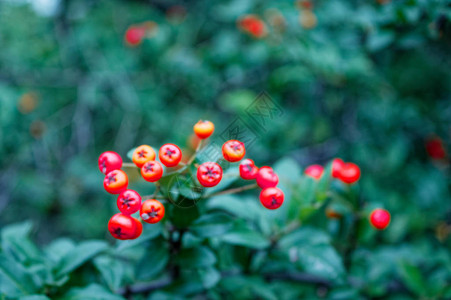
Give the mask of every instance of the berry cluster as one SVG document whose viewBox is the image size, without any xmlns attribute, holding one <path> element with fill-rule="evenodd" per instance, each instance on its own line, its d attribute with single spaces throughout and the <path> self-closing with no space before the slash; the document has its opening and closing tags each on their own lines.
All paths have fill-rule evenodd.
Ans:
<svg viewBox="0 0 451 300">
<path fill-rule="evenodd" d="M 108 230 L 114 238 L 123 240 L 128 239 L 135 239 L 141 235 L 143 227 L 141 221 L 131 216 L 139 211 L 140 218 L 145 222 L 153 224 L 158 222 L 164 217 L 165 211 L 164 205 L 156 199 L 141 200 L 146 197 L 131 189 L 127 189 L 129 181 L 126 173 L 121 169 L 124 165 L 120 155 L 110 150 L 101 154 L 98 161 L 99 170 L 105 175 L 104 182 L 104 187 L 107 192 L 113 194 L 118 194 L 117 205 L 120 212 L 114 215 L 108 223 Z M 138 167 L 144 180 L 155 183 L 163 177 L 164 170 L 163 165 L 167 168 L 174 168 L 180 166 L 187 166 L 182 162 L 182 151 L 177 145 L 168 143 L 160 147 L 157 161 L 157 153 L 150 145 L 142 145 L 134 149 L 132 156 L 133 166 Z M 241 177 L 246 180 L 255 180 L 262 189 L 260 196 L 260 200 L 264 207 L 271 209 L 276 209 L 282 205 L 284 198 L 283 192 L 275 186 L 278 184 L 278 177 L 271 168 L 266 166 L 258 169 L 251 159 L 244 159 L 239 167 Z M 205 162 L 200 165 L 194 164 L 197 168 L 197 178 L 200 185 L 206 188 L 216 186 L 223 178 L 223 168 L 216 162 Z M 229 140 L 223 144 L 222 149 L 223 158 L 229 162 L 237 162 L 243 159 L 246 152 L 244 143 L 237 140 Z M 193 128 L 196 136 L 201 140 L 209 138 L 214 133 L 214 125 L 211 121 L 201 120 L 195 124 Z M 190 158 L 188 164 L 193 163 Z M 151 198 L 155 198 L 157 191 Z"/>
<path fill-rule="evenodd" d="M 352 184 L 358 181 L 360 177 L 361 172 L 359 167 L 355 164 L 351 162 L 345 162 L 339 158 L 335 158 L 332 163 L 332 176 L 338 179 L 347 184 Z M 304 171 L 306 175 L 318 180 L 320 179 L 324 172 L 324 167 L 320 165 L 315 164 L 307 167 Z"/>
</svg>

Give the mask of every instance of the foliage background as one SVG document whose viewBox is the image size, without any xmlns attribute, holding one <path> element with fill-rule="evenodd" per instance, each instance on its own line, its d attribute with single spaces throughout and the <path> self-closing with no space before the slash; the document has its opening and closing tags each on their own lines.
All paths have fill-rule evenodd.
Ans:
<svg viewBox="0 0 451 300">
<path fill-rule="evenodd" d="M 187 268 L 180 281 L 148 294 L 149 298 L 180 297 L 220 298 L 233 295 L 238 298 L 289 299 L 304 296 L 340 299 L 377 297 L 386 298 L 451 298 L 451 239 L 450 180 L 448 159 L 432 162 L 425 150 L 425 140 L 437 134 L 449 149 L 451 136 L 450 5 L 448 1 L 408 0 L 381 4 L 376 1 L 315 1 L 313 10 L 318 24 L 310 30 L 299 25 L 299 10 L 292 1 L 237 0 L 233 1 L 97 1 L 63 0 L 49 16 L 38 15 L 29 5 L 8 1 L 0 1 L 0 208 L 2 229 L 1 293 L 12 298 L 22 294 L 45 293 L 51 297 L 117 299 L 112 295 L 132 283 L 160 279 L 175 261 Z M 291 216 L 273 215 L 256 207 L 257 192 L 224 199 L 214 198 L 201 205 L 202 217 L 195 216 L 181 227 L 189 233 L 181 245 L 185 250 L 176 261 L 165 248 L 172 232 L 166 228 L 145 227 L 146 237 L 137 245 L 105 243 L 112 240 L 106 231 L 107 220 L 116 211 L 114 198 L 104 192 L 97 166 L 98 154 L 111 149 L 125 156 L 128 150 L 143 143 L 157 146 L 170 141 L 186 147 L 192 126 L 200 118 L 211 119 L 220 133 L 247 108 L 261 91 L 266 91 L 284 110 L 283 116 L 273 120 L 248 153 L 259 165 L 276 163 L 291 202 L 303 205 L 297 220 L 302 222 L 274 252 L 267 250 L 276 231 L 281 235 Z M 311 163 L 327 164 L 334 156 L 358 163 L 362 170 L 362 179 L 350 192 L 333 182 L 334 195 L 359 195 L 364 215 L 378 205 L 392 212 L 392 223 L 387 231 L 375 233 L 363 218 L 357 222 L 345 207 L 345 217 L 338 221 L 325 218 L 325 204 L 339 202 L 335 196 L 315 205 L 305 202 L 312 192 L 301 170 Z M 158 24 L 158 33 L 136 48 L 126 46 L 122 36 L 129 25 L 151 20 Z M 236 29 L 236 19 L 249 12 L 261 16 L 269 28 L 269 36 L 257 40 Z M 294 284 L 292 278 L 273 279 L 264 285 L 268 273 L 290 274 L 296 271 L 325 278 L 328 282 Z M 132 174 L 133 186 L 141 191 L 152 189 Z M 245 238 L 233 236 L 232 226 L 250 229 Z M 274 12 L 283 15 L 283 27 L 274 26 Z M 237 244 L 221 254 L 221 243 Z M 24 290 L 7 280 L 28 283 Z M 219 241 L 212 232 L 230 236 Z M 243 215 L 242 209 L 254 211 L 254 216 Z M 177 15 L 182 6 L 187 15 Z M 199 280 L 190 276 L 193 269 Z M 144 260 L 152 252 L 153 260 Z"/>
</svg>

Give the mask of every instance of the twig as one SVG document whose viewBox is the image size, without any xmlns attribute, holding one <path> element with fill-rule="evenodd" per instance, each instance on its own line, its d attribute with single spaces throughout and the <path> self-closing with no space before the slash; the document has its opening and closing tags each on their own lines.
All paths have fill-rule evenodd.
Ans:
<svg viewBox="0 0 451 300">
<path fill-rule="evenodd" d="M 255 184 L 251 184 L 236 188 L 234 188 L 218 192 L 207 195 L 204 197 L 202 198 L 206 199 L 212 197 L 221 195 L 237 193 L 255 188 L 258 186 L 256 183 Z"/>
<path fill-rule="evenodd" d="M 195 153 L 191 156 L 189 160 L 186 164 L 186 165 L 190 165 L 194 160 L 202 145 L 203 140 L 201 139 L 199 142 L 199 143 L 195 151 Z"/>
<path fill-rule="evenodd" d="M 125 167 L 136 167 L 137 169 L 137 166 L 133 163 L 123 163 L 122 166 Z"/>
</svg>

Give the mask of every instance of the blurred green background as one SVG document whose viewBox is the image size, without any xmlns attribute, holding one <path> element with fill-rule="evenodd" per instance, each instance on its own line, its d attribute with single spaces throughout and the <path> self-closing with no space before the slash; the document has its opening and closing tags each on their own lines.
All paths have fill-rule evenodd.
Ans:
<svg viewBox="0 0 451 300">
<path fill-rule="evenodd" d="M 387 208 L 393 216 L 390 230 L 383 233 L 373 245 L 374 252 L 382 242 L 410 255 L 434 256 L 434 249 L 449 249 L 440 253 L 449 261 L 451 222 L 450 174 L 448 157 L 433 159 L 428 155 L 425 145 L 430 138 L 439 137 L 449 150 L 451 134 L 451 5 L 447 0 L 366 1 L 313 1 L 312 9 L 291 1 L 231 0 L 157 1 L 107 1 L 53 0 L 28 4 L 18 1 L 0 1 L 0 222 L 1 226 L 26 220 L 33 220 L 36 241 L 43 245 L 60 236 L 68 236 L 77 240 L 107 237 L 106 222 L 116 210 L 114 200 L 103 190 L 102 177 L 97 168 L 97 158 L 102 151 L 113 150 L 125 157 L 127 151 L 141 143 L 158 146 L 171 141 L 187 149 L 192 126 L 198 119 L 209 119 L 215 123 L 217 133 L 223 132 L 237 116 L 252 124 L 245 110 L 263 90 L 283 109 L 283 115 L 272 120 L 259 135 L 248 153 L 259 165 L 272 163 L 283 157 L 292 157 L 303 168 L 314 163 L 325 164 L 336 156 L 356 163 L 363 169 L 359 192 L 366 203 Z M 157 25 L 155 31 L 138 46 L 132 48 L 123 41 L 128 26 L 153 20 Z M 262 38 L 256 38 L 237 28 L 237 20 L 245 14 L 256 14 L 265 22 L 268 34 Z M 135 176 L 130 179 L 143 191 L 149 188 Z M 449 285 L 451 269 L 440 269 Z M 378 259 L 385 260 L 383 248 Z"/>
</svg>

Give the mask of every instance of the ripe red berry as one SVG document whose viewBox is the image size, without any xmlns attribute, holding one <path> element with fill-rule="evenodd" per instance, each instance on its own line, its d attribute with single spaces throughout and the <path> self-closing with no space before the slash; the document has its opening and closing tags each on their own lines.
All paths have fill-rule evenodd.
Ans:
<svg viewBox="0 0 451 300">
<path fill-rule="evenodd" d="M 270 187 L 274 187 L 278 185 L 279 179 L 277 175 L 273 170 L 271 167 L 265 166 L 259 169 L 257 173 L 256 180 L 259 187 L 263 189 Z"/>
<path fill-rule="evenodd" d="M 141 205 L 141 197 L 136 191 L 132 190 L 126 190 L 120 194 L 117 199 L 117 205 L 119 210 L 124 214 L 130 215 L 136 212 L 140 209 Z"/>
<path fill-rule="evenodd" d="M 275 209 L 279 208 L 282 204 L 284 200 L 284 194 L 279 188 L 273 187 L 270 187 L 263 189 L 260 194 L 260 201 L 264 207 L 268 208 L 269 209 Z"/>
<path fill-rule="evenodd" d="M 239 170 L 241 178 L 245 179 L 246 180 L 251 180 L 256 178 L 258 172 L 258 168 L 255 165 L 253 160 L 249 159 L 245 159 L 240 163 Z"/>
<path fill-rule="evenodd" d="M 143 178 L 147 181 L 151 182 L 155 182 L 162 178 L 163 172 L 163 168 L 159 162 L 157 161 L 148 161 L 142 166 L 141 170 L 141 174 Z"/>
<path fill-rule="evenodd" d="M 162 163 L 167 167 L 174 167 L 178 165 L 182 158 L 182 153 L 180 149 L 177 145 L 173 144 L 165 144 L 160 148 L 159 153 L 159 158 L 161 162 Z"/>
<path fill-rule="evenodd" d="M 135 238 L 137 233 L 137 225 L 134 218 L 128 215 L 125 215 L 121 213 L 117 213 L 111 217 L 108 223 L 108 229 L 112 236 L 117 239 L 124 240 Z"/>
<path fill-rule="evenodd" d="M 165 213 L 165 209 L 162 203 L 154 199 L 149 199 L 151 200 L 146 200 L 142 205 L 140 211 L 140 215 L 142 220 L 148 223 L 152 224 L 157 223 L 163 218 Z"/>
<path fill-rule="evenodd" d="M 140 168 L 144 165 L 145 162 L 155 160 L 156 156 L 156 154 L 154 150 L 151 146 L 145 145 L 141 145 L 135 149 L 132 156 L 132 160 L 135 165 Z"/>
<path fill-rule="evenodd" d="M 143 229 L 143 225 L 142 225 L 141 221 L 135 218 L 132 219 L 134 220 L 136 225 L 136 229 L 135 234 L 131 239 L 135 239 L 139 237 L 142 233 Z"/>
<path fill-rule="evenodd" d="M 236 162 L 240 160 L 244 157 L 245 153 L 245 148 L 244 144 L 240 141 L 236 140 L 229 140 L 223 144 L 222 149 L 224 159 L 230 162 Z"/>
<path fill-rule="evenodd" d="M 373 210 L 371 214 L 370 215 L 370 221 L 371 225 L 375 227 L 377 229 L 382 230 L 386 228 L 389 225 L 391 217 L 389 212 L 387 210 L 378 208 L 378 209 Z"/>
<path fill-rule="evenodd" d="M 332 176 L 335 178 L 340 178 L 341 172 L 341 170 L 344 164 L 344 161 L 342 160 L 343 159 L 337 158 L 333 160 L 332 165 Z"/>
<path fill-rule="evenodd" d="M 102 153 L 99 157 L 98 161 L 99 169 L 103 174 L 106 174 L 114 170 L 120 169 L 122 166 L 122 160 L 121 156 L 117 153 L 112 151 L 109 151 Z"/>
<path fill-rule="evenodd" d="M 106 175 L 104 181 L 104 187 L 106 191 L 112 194 L 119 194 L 127 188 L 128 184 L 128 177 L 126 173 L 121 170 L 113 170 Z"/>
<path fill-rule="evenodd" d="M 341 166 L 340 176 L 339 178 L 344 182 L 348 184 L 356 183 L 359 179 L 361 174 L 360 169 L 356 164 L 352 163 L 344 163 L 342 167 Z"/>
<path fill-rule="evenodd" d="M 324 171 L 324 167 L 316 164 L 317 165 L 312 165 L 308 167 L 305 169 L 305 173 L 306 175 L 318 180 L 319 179 L 320 179 Z"/>
<path fill-rule="evenodd" d="M 124 38 L 128 45 L 132 46 L 136 46 L 140 44 L 145 36 L 146 36 L 146 27 L 142 26 L 130 26 L 127 30 Z"/>
<path fill-rule="evenodd" d="M 429 156 L 433 159 L 442 159 L 446 158 L 446 151 L 444 147 L 443 142 L 440 138 L 437 137 L 429 139 L 426 143 L 426 150 Z"/>
<path fill-rule="evenodd" d="M 205 139 L 212 135 L 212 134 L 214 131 L 214 125 L 211 121 L 205 120 L 199 120 L 194 126 L 194 128 L 193 128 L 196 135 L 201 139 Z"/>
<path fill-rule="evenodd" d="M 244 31 L 257 38 L 261 38 L 267 35 L 267 29 L 265 24 L 258 16 L 254 15 L 246 15 L 239 20 L 238 23 L 239 28 Z"/>
<path fill-rule="evenodd" d="M 198 167 L 197 174 L 197 178 L 200 184 L 205 187 L 211 187 L 215 186 L 221 181 L 223 173 L 223 171 L 220 165 L 214 162 L 206 162 L 202 164 Z"/>
</svg>

